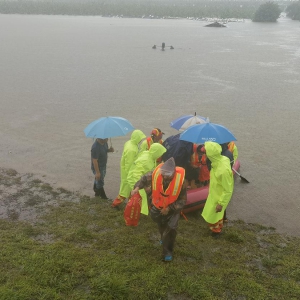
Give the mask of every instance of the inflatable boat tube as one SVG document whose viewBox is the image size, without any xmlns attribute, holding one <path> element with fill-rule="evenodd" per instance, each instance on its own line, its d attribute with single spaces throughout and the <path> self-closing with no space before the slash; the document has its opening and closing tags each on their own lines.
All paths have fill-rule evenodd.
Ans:
<svg viewBox="0 0 300 300">
<path fill-rule="evenodd" d="M 184 214 L 187 213 L 197 210 L 201 209 L 204 207 L 206 200 L 208 196 L 209 189 L 209 185 L 194 189 L 187 190 L 187 201 L 182 211 Z M 240 167 L 240 163 L 237 159 L 234 164 L 233 168 L 238 171 Z M 233 172 L 234 177 L 235 179 L 237 175 Z"/>
</svg>

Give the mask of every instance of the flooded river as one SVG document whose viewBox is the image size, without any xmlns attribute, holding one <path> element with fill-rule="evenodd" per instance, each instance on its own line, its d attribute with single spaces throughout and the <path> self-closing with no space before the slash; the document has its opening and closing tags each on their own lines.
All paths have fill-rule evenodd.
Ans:
<svg viewBox="0 0 300 300">
<path fill-rule="evenodd" d="M 300 23 L 282 18 L 276 23 L 231 22 L 224 28 L 207 28 L 204 22 L 188 20 L 158 20 L 63 16 L 0 15 L 0 92 L 0 167 L 13 168 L 19 172 L 34 173 L 58 187 L 62 187 L 92 196 L 93 176 L 90 169 L 90 148 L 93 141 L 85 137 L 83 130 L 90 122 L 103 116 L 122 116 L 148 135 L 153 127 L 162 128 L 166 137 L 178 133 L 168 125 L 174 119 L 185 114 L 197 113 L 229 128 L 237 138 L 242 175 L 252 183 L 243 185 L 237 177 L 233 199 L 228 208 L 228 217 L 275 227 L 281 232 L 300 236 L 299 214 L 300 210 L 299 192 L 300 142 L 298 131 L 300 127 L 299 115 L 300 111 Z M 110 198 L 117 196 L 119 185 L 119 163 L 123 145 L 129 136 L 112 139 L 116 152 L 109 155 L 108 167 L 105 187 Z M 151 49 L 154 44 L 161 45 L 162 41 L 168 46 L 172 45 L 174 50 Z"/>
</svg>

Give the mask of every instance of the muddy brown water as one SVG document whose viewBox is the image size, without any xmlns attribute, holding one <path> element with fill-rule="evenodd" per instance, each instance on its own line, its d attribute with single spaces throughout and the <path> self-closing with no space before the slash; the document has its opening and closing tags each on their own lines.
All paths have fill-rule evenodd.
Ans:
<svg viewBox="0 0 300 300">
<path fill-rule="evenodd" d="M 83 129 L 92 121 L 103 116 L 123 116 L 148 135 L 153 127 L 160 127 L 168 136 L 178 133 L 168 125 L 174 119 L 185 114 L 197 113 L 229 128 L 236 135 L 242 174 L 251 184 L 244 184 L 237 178 L 234 195 L 228 209 L 228 218 L 275 227 L 280 232 L 299 236 L 299 146 L 300 74 L 300 29 L 299 22 L 284 19 L 272 24 L 260 24 L 249 21 L 228 23 L 227 28 L 206 28 L 204 22 L 185 20 L 156 20 L 63 16 L 36 16 L 0 15 L 0 87 L 1 91 L 0 124 L 0 167 L 12 168 L 21 173 L 34 173 L 53 185 L 92 196 L 93 177 L 90 168 L 90 149 L 92 141 L 84 136 Z M 116 152 L 109 155 L 105 188 L 109 196 L 116 197 L 119 185 L 119 163 L 126 136 L 112 139 Z M 154 44 L 159 45 L 163 42 L 168 46 L 172 45 L 174 50 L 151 49 Z"/>
</svg>

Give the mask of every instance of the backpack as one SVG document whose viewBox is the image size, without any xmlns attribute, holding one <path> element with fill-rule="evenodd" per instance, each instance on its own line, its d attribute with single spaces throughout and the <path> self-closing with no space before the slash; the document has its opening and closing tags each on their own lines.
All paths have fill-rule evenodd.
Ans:
<svg viewBox="0 0 300 300">
<path fill-rule="evenodd" d="M 193 143 L 181 140 L 180 139 L 180 134 L 176 134 L 178 135 L 171 136 L 166 139 L 163 143 L 163 145 L 167 150 L 162 156 L 162 160 L 165 161 L 172 157 L 174 158 L 176 166 L 182 167 L 184 168 L 189 164 L 191 155 L 192 155 L 193 151 Z"/>
<path fill-rule="evenodd" d="M 124 211 L 124 218 L 126 226 L 137 226 L 139 222 L 141 210 L 141 207 L 142 199 L 139 193 L 137 193 L 130 197 Z"/>
</svg>

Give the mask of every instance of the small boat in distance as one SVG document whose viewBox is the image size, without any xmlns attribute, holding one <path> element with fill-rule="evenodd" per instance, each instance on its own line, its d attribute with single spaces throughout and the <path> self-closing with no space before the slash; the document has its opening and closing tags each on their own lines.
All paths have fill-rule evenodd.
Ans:
<svg viewBox="0 0 300 300">
<path fill-rule="evenodd" d="M 223 24 L 219 22 L 216 21 L 210 24 L 205 25 L 205 27 L 228 27 Z"/>
</svg>

